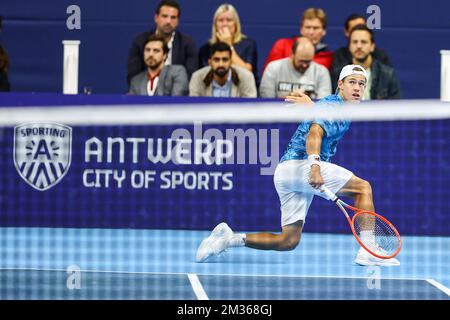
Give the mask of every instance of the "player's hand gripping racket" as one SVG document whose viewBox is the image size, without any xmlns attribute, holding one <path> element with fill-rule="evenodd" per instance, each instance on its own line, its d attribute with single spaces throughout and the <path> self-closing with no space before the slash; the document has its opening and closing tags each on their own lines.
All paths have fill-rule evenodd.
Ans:
<svg viewBox="0 0 450 320">
<path fill-rule="evenodd" d="M 382 216 L 374 212 L 359 209 L 349 205 L 343 201 L 327 188 L 323 185 L 321 189 L 331 201 L 335 202 L 337 205 L 345 215 L 350 226 L 353 234 L 358 242 L 364 249 L 377 258 L 386 259 L 393 258 L 400 252 L 402 245 L 402 241 L 399 233 L 392 223 Z M 351 219 L 345 208 L 349 209 L 355 212 L 355 213 Z"/>
</svg>

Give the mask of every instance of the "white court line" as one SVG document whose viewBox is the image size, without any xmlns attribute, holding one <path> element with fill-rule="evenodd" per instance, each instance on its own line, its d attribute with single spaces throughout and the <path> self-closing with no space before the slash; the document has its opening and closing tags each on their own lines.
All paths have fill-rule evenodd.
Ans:
<svg viewBox="0 0 450 320">
<path fill-rule="evenodd" d="M 341 276 L 319 275 L 285 275 L 263 274 L 227 274 L 205 273 L 199 275 L 206 276 L 225 276 L 248 277 L 264 277 L 287 278 L 300 278 L 345 279 L 367 279 L 367 277 L 361 276 Z M 147 275 L 184 275 L 187 273 L 166 272 L 145 272 L 110 270 L 88 270 L 80 270 L 81 273 L 85 272 L 88 273 L 101 273 L 124 274 Z M 188 273 L 189 280 L 198 299 L 199 300 L 210 300 L 203 288 L 197 274 Z M 409 278 L 387 277 L 380 280 L 393 280 L 416 281 L 425 281 L 429 283 L 450 296 L 450 289 L 433 279 L 413 278 Z M 23 271 L 50 271 L 67 272 L 67 269 L 37 268 L 24 268 L 0 267 L 0 271 L 12 271 L 16 270 Z"/>
<path fill-rule="evenodd" d="M 433 279 L 426 279 L 427 282 L 434 286 L 442 291 L 450 297 L 450 289 L 446 287 L 440 283 L 436 281 Z"/>
<path fill-rule="evenodd" d="M 159 272 L 137 271 L 133 271 L 111 270 L 97 270 L 81 269 L 80 272 L 91 273 L 110 273 L 114 274 L 147 275 L 185 275 L 185 272 L 178 272 L 180 273 L 172 272 L 174 273 L 166 272 Z M 20 268 L 12 267 L 0 267 L 0 271 L 43 271 L 66 272 L 67 272 L 67 269 L 47 268 L 40 268 L 18 267 Z"/>
<path fill-rule="evenodd" d="M 355 276 L 335 275 L 337 276 L 329 275 L 294 275 L 260 274 L 238 274 L 228 273 L 230 274 L 222 273 L 198 273 L 194 275 L 207 276 L 225 276 L 248 277 L 263 277 L 286 278 L 313 278 L 336 279 L 367 279 L 369 276 Z M 186 272 L 166 272 L 134 271 L 112 270 L 97 270 L 81 269 L 80 272 L 93 273 L 103 273 L 139 275 L 186 275 Z M 67 269 L 39 268 L 30 268 L 0 267 L 0 271 L 48 271 L 67 272 Z M 426 281 L 428 279 L 418 278 L 385 277 L 387 278 L 381 278 L 381 280 L 395 280 L 418 281 Z"/>
<path fill-rule="evenodd" d="M 187 274 L 195 294 L 196 294 L 198 300 L 209 300 L 209 298 L 204 290 L 204 289 L 197 275 L 195 274 Z"/>
</svg>

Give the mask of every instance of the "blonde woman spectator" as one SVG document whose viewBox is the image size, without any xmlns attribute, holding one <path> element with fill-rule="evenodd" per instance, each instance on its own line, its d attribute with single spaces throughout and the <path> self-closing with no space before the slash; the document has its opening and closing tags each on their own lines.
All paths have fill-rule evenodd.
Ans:
<svg viewBox="0 0 450 320">
<path fill-rule="evenodd" d="M 222 42 L 228 44 L 232 50 L 232 64 L 241 67 L 250 71 L 254 74 L 256 80 L 258 80 L 257 61 L 257 50 L 256 43 L 253 39 L 249 38 L 242 33 L 241 25 L 239 16 L 235 8 L 230 4 L 223 4 L 217 8 L 213 18 L 211 37 L 207 43 L 200 48 L 199 53 L 199 66 L 201 67 L 208 66 L 208 60 L 211 55 L 210 46 L 218 42 Z"/>
</svg>

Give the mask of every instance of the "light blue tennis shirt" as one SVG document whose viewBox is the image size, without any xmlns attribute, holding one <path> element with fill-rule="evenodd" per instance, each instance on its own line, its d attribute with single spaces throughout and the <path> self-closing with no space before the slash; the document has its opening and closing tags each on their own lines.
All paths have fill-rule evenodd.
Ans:
<svg viewBox="0 0 450 320">
<path fill-rule="evenodd" d="M 280 161 L 281 162 L 288 160 L 300 160 L 307 159 L 308 156 L 306 152 L 306 139 L 311 125 L 315 123 L 321 126 L 324 130 L 324 134 L 321 146 L 320 156 L 321 160 L 329 162 L 332 156 L 334 156 L 336 152 L 337 144 L 344 135 L 350 126 L 350 121 L 343 120 L 333 121 L 318 119 L 314 119 L 316 120 L 301 122 L 291 139 L 285 152 Z M 338 94 L 333 94 L 327 96 L 316 103 L 315 107 L 322 108 L 334 108 L 343 105 L 344 101 Z"/>
</svg>

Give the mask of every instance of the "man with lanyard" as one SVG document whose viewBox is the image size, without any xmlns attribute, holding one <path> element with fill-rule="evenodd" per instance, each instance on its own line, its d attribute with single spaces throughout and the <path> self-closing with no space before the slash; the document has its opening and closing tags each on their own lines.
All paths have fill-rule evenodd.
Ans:
<svg viewBox="0 0 450 320">
<path fill-rule="evenodd" d="M 129 93 L 137 95 L 160 96 L 183 96 L 188 94 L 188 78 L 184 67 L 180 65 L 165 65 L 164 61 L 166 60 L 169 50 L 163 37 L 156 35 L 151 35 L 144 44 L 144 52 L 143 56 L 147 69 L 132 78 L 131 81 Z"/>
</svg>

